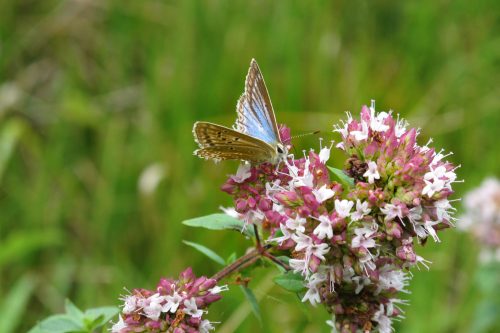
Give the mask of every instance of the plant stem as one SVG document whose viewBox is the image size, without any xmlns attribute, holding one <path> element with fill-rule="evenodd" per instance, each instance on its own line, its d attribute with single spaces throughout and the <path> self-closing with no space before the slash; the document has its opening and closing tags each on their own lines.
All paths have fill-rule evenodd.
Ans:
<svg viewBox="0 0 500 333">
<path fill-rule="evenodd" d="M 229 265 L 225 267 L 220 271 L 215 274 L 212 278 L 218 281 L 243 268 L 247 267 L 255 262 L 261 255 L 260 251 L 257 249 L 253 249 L 243 256 L 237 259 Z"/>
<path fill-rule="evenodd" d="M 220 281 L 233 273 L 237 272 L 254 264 L 260 257 L 265 257 L 271 260 L 282 267 L 286 270 L 291 270 L 291 267 L 286 264 L 271 254 L 267 250 L 271 247 L 270 245 L 262 246 L 261 245 L 251 250 L 251 251 L 241 257 L 237 259 L 232 263 L 225 267 L 210 278 Z"/>
</svg>

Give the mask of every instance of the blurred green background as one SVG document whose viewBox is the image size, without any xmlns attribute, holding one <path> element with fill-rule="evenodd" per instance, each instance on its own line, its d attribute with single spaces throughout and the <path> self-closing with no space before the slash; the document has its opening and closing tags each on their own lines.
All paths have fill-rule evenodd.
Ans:
<svg viewBox="0 0 500 333">
<path fill-rule="evenodd" d="M 185 266 L 192 266 L 197 274 L 213 275 L 220 267 L 182 243 L 183 239 L 202 243 L 226 257 L 236 250 L 240 254 L 251 244 L 237 233 L 194 230 L 180 224 L 185 219 L 218 211 L 220 205 L 230 205 L 230 198 L 218 189 L 237 164 L 231 162 L 215 165 L 192 156 L 195 145 L 191 132 L 193 122 L 201 119 L 231 126 L 235 118 L 235 102 L 243 90 L 244 79 L 251 57 L 259 60 L 279 121 L 290 126 L 294 134 L 320 129 L 326 141 L 336 138 L 330 131 L 347 109 L 355 113 L 373 97 L 379 110 L 393 109 L 422 129 L 421 144 L 432 136 L 437 147 L 455 152 L 449 159 L 462 166 L 457 174 L 467 182 L 456 184 L 457 198 L 488 175 L 500 175 L 498 139 L 500 120 L 500 2 L 496 1 L 223 1 L 219 0 L 201 1 L 5 0 L 0 2 L 0 273 L 2 332 L 23 332 L 45 316 L 62 310 L 66 296 L 82 308 L 117 304 L 124 287 L 153 288 L 161 276 L 176 276 Z M 441 244 L 430 241 L 419 253 L 433 262 L 431 271 L 416 271 L 411 288 L 405 321 L 396 324 L 397 332 L 470 332 L 480 294 L 474 279 L 477 248 L 467 237 L 453 230 L 445 232 Z M 268 270 L 259 269 L 250 285 L 261 300 L 264 326 L 259 325 L 237 287 L 227 294 L 225 300 L 212 308 L 209 319 L 222 322 L 217 332 L 326 332 L 326 312 L 320 308 L 306 310 L 290 295 L 273 286 Z M 306 137 L 295 141 L 298 150 L 318 146 L 318 137 Z M 341 168 L 344 157 L 336 152 L 333 163 Z"/>
</svg>

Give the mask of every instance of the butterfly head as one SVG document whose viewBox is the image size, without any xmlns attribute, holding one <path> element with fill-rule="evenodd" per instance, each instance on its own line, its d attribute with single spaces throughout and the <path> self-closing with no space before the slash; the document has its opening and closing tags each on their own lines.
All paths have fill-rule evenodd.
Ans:
<svg viewBox="0 0 500 333">
<path fill-rule="evenodd" d="M 286 160 L 286 159 L 288 156 L 288 147 L 282 143 L 280 142 L 276 144 L 276 161 L 272 161 L 275 162 L 275 163 Z"/>
</svg>

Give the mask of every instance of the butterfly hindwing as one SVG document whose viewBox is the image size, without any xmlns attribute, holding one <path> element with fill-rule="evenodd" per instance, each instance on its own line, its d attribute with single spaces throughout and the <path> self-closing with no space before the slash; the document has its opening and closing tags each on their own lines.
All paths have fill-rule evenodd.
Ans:
<svg viewBox="0 0 500 333">
<path fill-rule="evenodd" d="M 256 61 L 252 59 L 245 83 L 245 91 L 238 101 L 237 108 L 237 113 L 238 117 L 236 123 L 237 129 L 243 133 L 247 134 L 270 144 L 274 145 L 281 142 L 279 132 L 270 98 L 262 74 Z"/>
<path fill-rule="evenodd" d="M 235 159 L 255 162 L 270 161 L 276 159 L 276 153 L 274 148 L 270 145 L 260 140 L 226 127 L 208 122 L 195 122 L 193 129 L 195 139 L 200 147 L 195 153 L 197 156 L 217 160 Z"/>
</svg>

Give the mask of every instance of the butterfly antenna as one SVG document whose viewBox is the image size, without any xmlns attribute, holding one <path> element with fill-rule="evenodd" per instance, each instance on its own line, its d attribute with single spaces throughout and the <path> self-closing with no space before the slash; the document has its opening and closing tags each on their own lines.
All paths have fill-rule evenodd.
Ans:
<svg viewBox="0 0 500 333">
<path fill-rule="evenodd" d="M 299 134 L 291 137 L 291 139 L 299 138 L 302 137 L 310 135 L 315 135 L 320 133 L 320 130 L 317 130 L 315 131 L 302 134 Z"/>
</svg>

